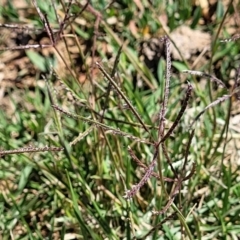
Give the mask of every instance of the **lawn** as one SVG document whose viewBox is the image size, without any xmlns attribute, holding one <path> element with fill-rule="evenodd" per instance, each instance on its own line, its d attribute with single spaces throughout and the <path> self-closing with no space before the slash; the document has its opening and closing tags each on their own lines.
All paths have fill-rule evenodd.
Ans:
<svg viewBox="0 0 240 240">
<path fill-rule="evenodd" d="M 240 2 L 236 1 L 149 1 L 130 0 L 114 1 L 105 0 L 79 1 L 2 0 L 0 7 L 0 120 L 0 239 L 68 239 L 153 239 L 158 240 L 199 239 L 203 240 L 240 239 L 240 153 L 240 111 L 239 104 L 240 70 L 239 19 Z"/>
</svg>

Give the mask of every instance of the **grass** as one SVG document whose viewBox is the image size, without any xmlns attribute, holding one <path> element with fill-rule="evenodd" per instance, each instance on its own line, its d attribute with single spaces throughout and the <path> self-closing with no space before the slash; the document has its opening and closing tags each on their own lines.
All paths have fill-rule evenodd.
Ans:
<svg viewBox="0 0 240 240">
<path fill-rule="evenodd" d="M 201 24 L 204 19 L 200 6 L 195 7 L 185 0 L 183 5 L 174 0 L 170 4 L 144 2 L 137 5 L 132 1 L 125 0 L 120 3 L 111 3 L 103 0 L 84 5 L 77 1 L 69 5 L 60 1 L 56 3 L 57 12 L 64 24 L 58 25 L 51 2 L 44 4 L 40 1 L 34 5 L 49 17 L 47 22 L 44 14 L 39 16 L 36 10 L 28 12 L 26 7 L 19 9 L 11 3 L 1 6 L 2 23 L 32 23 L 35 30 L 43 28 L 43 21 L 58 36 L 50 42 L 47 34 L 48 43 L 40 43 L 46 52 L 40 51 L 38 41 L 34 42 L 34 49 L 29 50 L 29 45 L 9 48 L 27 55 L 36 70 L 34 88 L 1 85 L 7 105 L 1 107 L 0 137 L 1 141 L 0 182 L 0 233 L 2 239 L 206 239 L 236 239 L 240 238 L 239 207 L 240 188 L 238 156 L 239 134 L 231 120 L 238 115 L 237 101 L 232 82 L 237 75 L 239 64 L 239 47 L 237 42 L 221 43 L 219 39 L 229 37 L 227 23 L 235 12 L 231 0 L 226 7 L 220 1 L 217 5 L 211 21 Z M 170 79 L 170 53 L 160 59 L 155 75 L 138 56 L 140 42 L 149 35 L 161 37 L 167 34 L 166 28 L 158 17 L 159 13 L 167 15 L 169 29 L 173 30 L 184 24 L 209 32 L 216 37 L 209 55 L 200 69 L 193 69 L 209 74 L 211 80 L 204 85 L 202 78 L 179 71 L 191 68 L 191 60 L 173 60 Z M 207 106 L 226 94 L 230 96 L 204 112 L 199 118 L 195 119 Z M 222 80 L 227 87 L 214 89 L 213 75 Z M 173 44 L 165 37 L 163 43 L 173 49 Z M 9 47 L 3 37 L 1 41 L 3 47 Z M 141 86 L 136 86 L 135 79 L 140 79 Z M 39 39 L 38 31 L 34 31 L 35 40 Z M 2 55 L 9 50 L 4 48 Z"/>
</svg>

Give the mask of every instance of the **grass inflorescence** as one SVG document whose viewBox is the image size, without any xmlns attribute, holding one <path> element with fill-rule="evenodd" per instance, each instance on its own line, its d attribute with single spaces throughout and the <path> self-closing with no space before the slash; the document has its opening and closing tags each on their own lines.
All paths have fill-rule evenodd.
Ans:
<svg viewBox="0 0 240 240">
<path fill-rule="evenodd" d="M 0 8 L 2 15 L 0 27 L 11 35 L 9 43 L 2 35 L 0 48 L 3 59 L 9 59 L 3 54 L 16 52 L 18 58 L 28 59 L 14 84 L 7 85 L 8 78 L 1 80 L 1 97 L 3 101 L 0 111 L 1 118 L 0 181 L 0 239 L 236 239 L 240 238 L 239 217 L 239 170 L 238 155 L 239 139 L 237 102 L 239 98 L 239 47 L 236 43 L 240 35 L 228 36 L 224 24 L 238 6 L 231 0 L 226 6 L 216 2 L 216 12 L 213 17 L 201 11 L 201 6 L 181 5 L 175 0 L 166 5 L 156 2 L 122 1 L 56 1 L 42 2 L 33 0 L 29 11 L 25 4 L 19 9 L 9 2 Z M 202 28 L 217 35 L 211 47 L 206 45 L 208 55 L 198 69 L 194 68 L 200 60 L 184 59 L 186 49 L 181 49 L 169 31 L 175 29 L 188 20 L 192 28 Z M 164 49 L 156 53 L 151 49 L 147 50 L 149 59 L 156 57 L 158 63 L 149 67 L 139 54 L 140 43 L 152 35 L 156 41 L 150 47 L 158 46 Z M 31 77 L 31 87 L 24 85 L 26 75 Z M 7 67 L 14 59 L 2 60 Z M 172 51 L 175 47 L 179 54 L 176 58 Z M 203 20 L 210 23 L 201 26 Z M 218 40 L 221 30 L 224 35 Z M 199 55 L 204 57 L 205 49 Z M 24 38 L 31 39 L 25 43 Z"/>
</svg>

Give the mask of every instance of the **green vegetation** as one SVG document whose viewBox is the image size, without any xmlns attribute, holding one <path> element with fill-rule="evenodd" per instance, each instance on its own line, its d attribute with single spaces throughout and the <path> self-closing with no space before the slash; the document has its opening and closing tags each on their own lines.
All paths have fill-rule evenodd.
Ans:
<svg viewBox="0 0 240 240">
<path fill-rule="evenodd" d="M 10 38 L 3 32 L 0 39 L 1 58 L 3 62 L 3 76 L 0 83 L 1 94 L 0 123 L 1 156 L 0 167 L 0 239 L 191 239 L 240 239 L 239 204 L 240 193 L 239 176 L 239 112 L 238 101 L 240 45 L 236 41 L 223 42 L 219 40 L 231 37 L 236 27 L 232 22 L 240 5 L 231 1 L 217 1 L 207 9 L 200 5 L 194 5 L 191 0 L 177 1 L 120 1 L 94 0 L 87 4 L 77 1 L 29 1 L 18 1 L 23 4 L 19 8 L 13 0 L 0 5 L 1 29 L 8 31 Z M 170 63 L 170 50 L 179 45 L 170 33 L 183 25 L 209 33 L 212 38 L 205 50 L 192 53 L 196 58 L 173 58 Z M 153 37 L 159 39 L 154 67 L 147 66 L 140 55 L 141 50 Z M 16 79 L 11 85 L 5 69 L 19 65 Z M 20 63 L 5 59 L 14 52 L 19 52 Z M 135 195 L 132 187 L 143 180 L 145 175 L 146 182 Z M 201 71 L 202 76 L 186 73 L 181 70 Z M 166 103 L 163 99 L 168 100 L 165 113 L 161 107 Z M 32 79 L 30 85 L 25 84 L 27 78 Z M 169 79 L 169 98 L 166 92 Z M 181 53 L 189 50 L 178 48 Z M 155 166 L 153 173 L 148 166 Z M 32 39 L 24 44 L 24 38 Z M 198 65 L 199 59 L 205 59 Z"/>
</svg>

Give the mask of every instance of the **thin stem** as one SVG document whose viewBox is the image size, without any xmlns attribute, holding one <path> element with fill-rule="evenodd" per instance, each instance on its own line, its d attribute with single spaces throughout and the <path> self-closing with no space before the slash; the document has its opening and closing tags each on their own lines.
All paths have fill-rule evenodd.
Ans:
<svg viewBox="0 0 240 240">
<path fill-rule="evenodd" d="M 64 110 L 61 108 L 55 105 L 52 105 L 52 107 L 62 113 L 71 118 L 84 121 L 98 126 L 109 131 L 113 134 L 114 134 L 126 137 L 139 142 L 143 142 L 147 144 L 153 145 L 153 143 L 141 138 L 136 137 L 127 133 L 114 128 L 99 122 L 95 120 L 80 116 L 69 112 Z"/>
<path fill-rule="evenodd" d="M 124 100 L 137 119 L 141 124 L 147 133 L 148 131 L 149 135 L 150 133 L 144 122 L 143 123 L 142 119 L 137 112 L 128 99 L 125 95 L 121 90 L 119 87 L 112 78 L 103 68 L 97 61 L 96 63 L 97 65 L 103 74 L 115 88 L 119 94 Z"/>
<path fill-rule="evenodd" d="M 165 36 L 164 40 L 166 47 L 166 73 L 165 80 L 164 97 L 163 101 L 159 115 L 159 124 L 158 137 L 158 141 L 160 141 L 163 136 L 164 132 L 165 124 L 165 118 L 168 101 L 169 95 L 169 90 L 171 74 L 171 66 L 170 47 L 170 42 L 167 36 L 166 38 Z"/>
<path fill-rule="evenodd" d="M 101 119 L 100 121 L 102 122 L 104 118 L 105 111 L 107 107 L 109 99 L 110 92 L 111 90 L 111 86 L 112 86 L 110 82 L 109 81 L 107 90 L 106 95 L 106 99 L 103 106 Z M 111 78 L 114 78 L 114 76 L 116 72 L 117 67 L 119 62 L 120 55 L 122 50 L 122 46 L 121 46 L 118 51 L 117 55 L 115 59 L 113 68 L 111 74 Z"/>
<path fill-rule="evenodd" d="M 14 154 L 34 152 L 39 152 L 50 151 L 54 152 L 56 151 L 60 151 L 65 150 L 61 147 L 50 147 L 46 146 L 44 147 L 39 148 L 33 147 L 27 147 L 18 149 L 10 150 L 6 150 L 0 151 L 0 156 L 8 155 L 10 154 Z"/>
<path fill-rule="evenodd" d="M 188 84 L 188 88 L 186 92 L 186 96 L 183 103 L 181 108 L 176 118 L 176 119 L 173 124 L 168 131 L 162 138 L 158 144 L 159 146 L 159 144 L 164 142 L 172 133 L 177 126 L 187 107 L 188 102 L 190 98 L 192 90 L 193 89 L 191 84 L 189 82 Z"/>
<path fill-rule="evenodd" d="M 225 20 L 229 11 L 231 4 L 232 6 L 233 0 L 231 0 L 225 13 L 217 31 L 217 33 L 214 38 L 214 40 L 212 46 L 212 52 L 209 64 L 209 74 L 211 74 L 211 69 L 213 61 L 213 57 L 215 53 L 216 49 L 216 44 L 217 40 L 219 37 L 220 32 L 223 26 Z M 213 137 L 216 131 L 216 125 L 217 127 L 216 120 L 216 114 L 214 110 L 213 108 Z M 208 92 L 211 103 L 213 100 L 211 90 L 211 85 L 209 81 L 208 84 Z M 212 148 L 213 141 L 210 141 L 209 147 L 207 153 L 208 154 L 209 154 Z"/>
<path fill-rule="evenodd" d="M 171 205 L 175 212 L 176 210 L 177 214 L 177 215 L 181 223 L 185 229 L 186 232 L 189 239 L 190 240 L 194 240 L 194 239 L 188 226 L 186 222 L 186 220 L 182 213 L 181 212 L 174 203 Z"/>
</svg>

